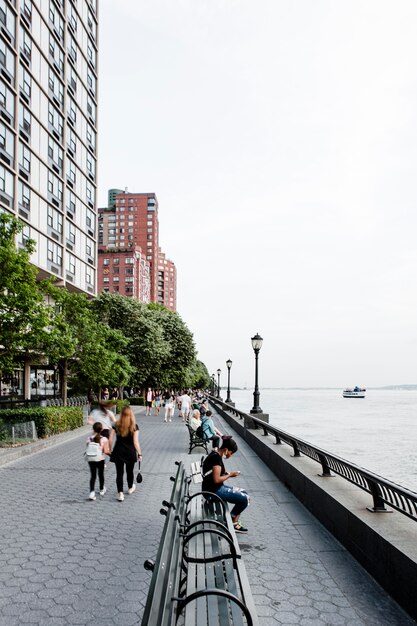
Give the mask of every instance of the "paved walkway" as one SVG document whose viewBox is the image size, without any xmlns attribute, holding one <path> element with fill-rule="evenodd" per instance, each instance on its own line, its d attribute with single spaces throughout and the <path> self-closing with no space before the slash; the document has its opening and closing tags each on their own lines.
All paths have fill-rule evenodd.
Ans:
<svg viewBox="0 0 417 626">
<path fill-rule="evenodd" d="M 57 626 L 74 624 L 93 626 L 127 626 L 140 624 L 151 574 L 143 569 L 144 559 L 155 558 L 164 519 L 159 513 L 161 501 L 169 496 L 171 488 L 169 476 L 175 473 L 174 460 L 189 461 L 201 457 L 197 449 L 192 456 L 187 455 L 188 434 L 179 418 L 167 424 L 154 417 L 144 417 L 142 409 L 137 409 L 141 431 L 144 482 L 122 503 L 116 502 L 115 469 L 110 463 L 106 476 L 108 493 L 94 502 L 87 500 L 89 473 L 83 458 L 85 432 L 72 440 L 0 467 L 1 502 L 0 517 L 0 626 L 31 624 Z M 243 518 L 250 533 L 239 536 L 261 626 L 296 624 L 301 626 L 336 625 L 404 626 L 414 624 L 342 547 L 295 499 L 243 441 L 236 437 L 241 450 L 228 462 L 230 469 L 240 469 L 242 474 L 236 483 L 247 488 L 252 497 L 252 504 Z M 217 416 L 216 421 L 226 432 L 230 429 Z"/>
</svg>

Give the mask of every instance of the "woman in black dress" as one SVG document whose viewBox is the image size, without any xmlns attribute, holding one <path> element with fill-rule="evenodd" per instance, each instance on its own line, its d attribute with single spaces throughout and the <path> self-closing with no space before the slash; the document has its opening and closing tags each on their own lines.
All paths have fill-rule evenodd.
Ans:
<svg viewBox="0 0 417 626">
<path fill-rule="evenodd" d="M 115 463 L 116 469 L 116 480 L 118 495 L 118 499 L 121 503 L 124 499 L 123 484 L 124 470 L 126 466 L 126 474 L 128 490 L 128 494 L 132 494 L 136 488 L 134 481 L 134 467 L 138 458 L 142 458 L 141 450 L 139 440 L 139 430 L 131 407 L 123 407 L 119 420 L 116 423 L 110 435 L 110 448 L 116 435 L 116 440 L 111 455 L 111 461 Z"/>
</svg>

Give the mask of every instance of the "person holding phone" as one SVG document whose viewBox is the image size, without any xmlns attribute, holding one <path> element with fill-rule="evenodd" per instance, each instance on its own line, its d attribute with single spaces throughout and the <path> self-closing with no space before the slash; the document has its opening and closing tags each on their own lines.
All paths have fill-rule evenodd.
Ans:
<svg viewBox="0 0 417 626">
<path fill-rule="evenodd" d="M 233 504 L 231 515 L 235 531 L 239 533 L 247 533 L 248 529 L 244 527 L 240 519 L 241 513 L 245 510 L 249 503 L 249 496 L 245 490 L 237 487 L 232 487 L 225 484 L 226 481 L 240 475 L 240 471 L 226 472 L 224 465 L 223 460 L 231 457 L 238 449 L 236 442 L 231 437 L 224 438 L 218 450 L 214 450 L 204 459 L 202 469 L 203 476 L 202 491 L 214 493 L 226 502 Z"/>
</svg>

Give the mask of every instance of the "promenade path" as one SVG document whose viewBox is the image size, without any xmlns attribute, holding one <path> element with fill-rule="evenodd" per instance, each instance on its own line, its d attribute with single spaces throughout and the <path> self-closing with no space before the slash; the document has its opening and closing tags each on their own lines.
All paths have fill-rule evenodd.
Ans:
<svg viewBox="0 0 417 626">
<path fill-rule="evenodd" d="M 61 626 L 73 624 L 95 626 L 127 626 L 140 624 L 151 574 L 143 569 L 143 561 L 156 555 L 164 519 L 159 513 L 161 501 L 169 496 L 171 488 L 169 476 L 175 473 L 175 460 L 189 461 L 200 457 L 199 449 L 188 455 L 188 433 L 176 414 L 173 423 L 163 423 L 162 418 L 145 417 L 139 407 L 136 411 L 141 430 L 144 481 L 131 496 L 126 495 L 123 504 L 116 501 L 115 472 L 111 463 L 106 471 L 107 495 L 94 501 L 88 501 L 88 469 L 82 457 L 87 428 L 71 440 L 0 467 L 1 502 L 0 511 L 0 626 L 31 624 Z M 242 473 L 235 483 L 247 488 L 253 501 L 243 518 L 250 532 L 239 537 L 261 626 L 297 624 L 301 626 L 336 625 L 404 626 L 415 624 L 325 529 L 304 509 L 243 441 L 236 435 L 240 451 L 227 462 L 229 469 L 239 469 Z M 227 433 L 231 429 L 216 415 L 217 425 Z"/>
</svg>

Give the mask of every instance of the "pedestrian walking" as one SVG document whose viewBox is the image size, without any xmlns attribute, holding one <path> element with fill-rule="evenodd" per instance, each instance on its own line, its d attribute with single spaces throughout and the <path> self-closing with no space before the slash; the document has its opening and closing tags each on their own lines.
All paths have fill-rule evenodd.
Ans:
<svg viewBox="0 0 417 626">
<path fill-rule="evenodd" d="M 114 424 L 116 423 L 116 419 L 114 413 L 110 410 L 109 406 L 113 406 L 103 402 L 100 402 L 98 408 L 93 409 L 87 419 L 87 423 L 92 425 L 96 422 L 100 422 L 102 425 L 102 430 L 101 432 L 102 436 L 109 438 L 112 429 Z"/>
<path fill-rule="evenodd" d="M 89 500 L 96 500 L 95 486 L 97 475 L 98 473 L 100 495 L 103 496 L 106 492 L 106 488 L 104 482 L 105 455 L 110 453 L 108 438 L 102 435 L 103 428 L 101 422 L 95 422 L 93 425 L 93 433 L 88 437 L 87 441 L 86 458 L 88 462 L 90 471 L 90 491 Z"/>
<path fill-rule="evenodd" d="M 115 438 L 116 438 L 111 454 L 111 461 L 115 463 L 116 469 L 116 482 L 118 495 L 117 498 L 121 503 L 124 499 L 124 492 L 123 485 L 125 468 L 128 488 L 128 494 L 133 494 L 136 489 L 134 482 L 134 467 L 137 460 L 142 460 L 141 449 L 139 439 L 139 431 L 132 409 L 128 406 L 124 406 L 119 419 L 116 423 L 110 435 L 110 448 Z"/>
<path fill-rule="evenodd" d="M 146 416 L 151 415 L 152 407 L 155 395 L 151 387 L 148 387 L 146 394 Z"/>
<path fill-rule="evenodd" d="M 168 422 L 167 421 L 171 422 L 174 414 L 174 403 L 175 399 L 173 391 L 171 390 L 166 389 L 163 396 L 165 407 L 165 415 L 164 422 Z"/>
<path fill-rule="evenodd" d="M 157 389 L 155 392 L 155 401 L 154 399 L 155 406 L 156 416 L 159 416 L 161 404 L 162 402 L 162 393 L 160 389 Z"/>
</svg>

